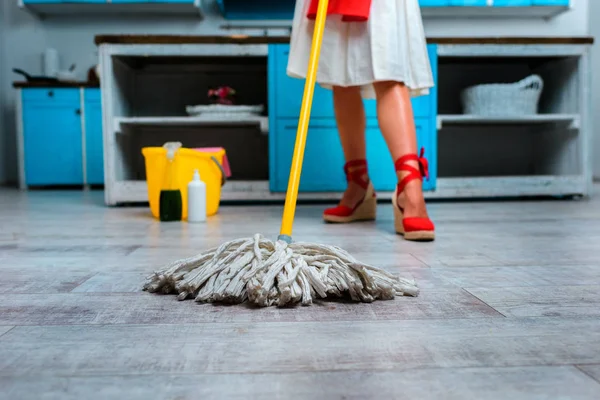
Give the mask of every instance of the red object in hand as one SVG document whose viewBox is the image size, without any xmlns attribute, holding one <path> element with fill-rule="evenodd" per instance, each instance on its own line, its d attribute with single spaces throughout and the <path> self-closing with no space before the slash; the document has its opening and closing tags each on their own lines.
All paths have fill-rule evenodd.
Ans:
<svg viewBox="0 0 600 400">
<path fill-rule="evenodd" d="M 329 0 L 327 15 L 341 15 L 344 22 L 364 22 L 368 20 L 371 6 L 371 0 Z M 315 19 L 317 12 L 319 0 L 311 0 L 307 16 L 310 19 Z"/>
</svg>

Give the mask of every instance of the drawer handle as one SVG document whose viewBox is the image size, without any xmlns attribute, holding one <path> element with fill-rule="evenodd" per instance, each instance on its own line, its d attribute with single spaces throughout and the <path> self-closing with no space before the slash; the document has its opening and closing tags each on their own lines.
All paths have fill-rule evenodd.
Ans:
<svg viewBox="0 0 600 400">
<path fill-rule="evenodd" d="M 75 112 L 76 115 L 81 115 L 81 109 L 77 109 Z"/>
<path fill-rule="evenodd" d="M 49 97 L 54 97 L 54 92 L 53 91 L 49 91 L 48 94 Z"/>
</svg>

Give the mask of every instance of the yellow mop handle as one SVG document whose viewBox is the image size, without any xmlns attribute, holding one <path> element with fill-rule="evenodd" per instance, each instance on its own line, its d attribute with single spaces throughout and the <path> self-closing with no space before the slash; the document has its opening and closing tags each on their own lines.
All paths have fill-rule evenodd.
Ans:
<svg viewBox="0 0 600 400">
<path fill-rule="evenodd" d="M 315 24 L 308 67 L 295 144 L 287 190 L 279 239 L 284 241 L 291 242 L 292 230 L 298 194 L 301 172 L 310 117 L 322 41 L 324 32 L 328 6 L 328 0 L 319 0 L 318 9 Z"/>
</svg>

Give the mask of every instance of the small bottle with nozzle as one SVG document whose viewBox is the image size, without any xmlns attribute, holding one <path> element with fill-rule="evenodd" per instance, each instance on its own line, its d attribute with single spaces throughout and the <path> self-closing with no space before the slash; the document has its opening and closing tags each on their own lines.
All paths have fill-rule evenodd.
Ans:
<svg viewBox="0 0 600 400">
<path fill-rule="evenodd" d="M 194 223 L 197 222 L 202 222 L 206 221 L 206 184 L 202 181 L 198 170 L 194 170 L 193 179 L 188 184 L 188 222 Z"/>
</svg>

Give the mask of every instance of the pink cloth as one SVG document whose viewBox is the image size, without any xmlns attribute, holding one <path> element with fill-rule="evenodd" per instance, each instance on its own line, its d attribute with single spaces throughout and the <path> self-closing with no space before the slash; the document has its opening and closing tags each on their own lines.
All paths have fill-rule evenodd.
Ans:
<svg viewBox="0 0 600 400">
<path fill-rule="evenodd" d="M 229 178 L 231 175 L 231 171 L 227 156 L 226 153 L 223 158 L 222 166 L 225 172 L 226 177 Z M 223 148 L 219 147 L 215 147 L 207 148 L 209 147 L 205 148 L 194 148 L 193 150 L 204 152 L 212 153 L 217 152 L 223 150 Z"/>
</svg>

